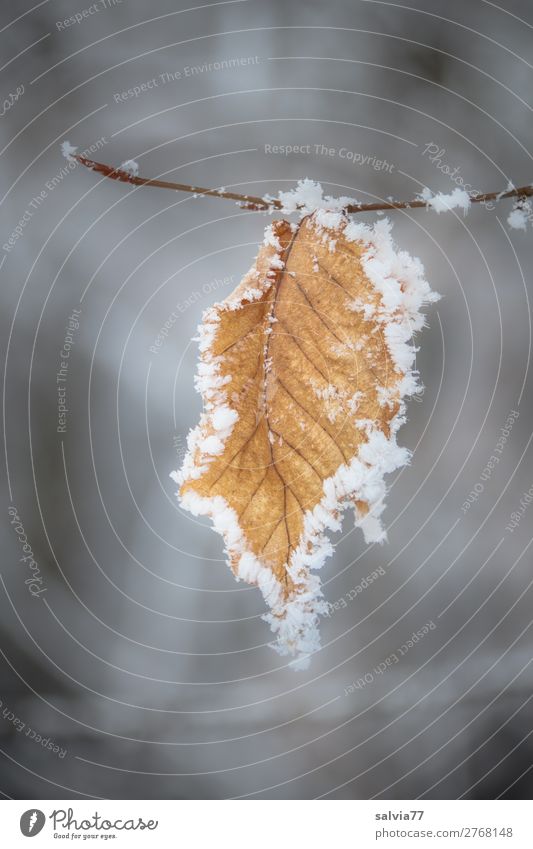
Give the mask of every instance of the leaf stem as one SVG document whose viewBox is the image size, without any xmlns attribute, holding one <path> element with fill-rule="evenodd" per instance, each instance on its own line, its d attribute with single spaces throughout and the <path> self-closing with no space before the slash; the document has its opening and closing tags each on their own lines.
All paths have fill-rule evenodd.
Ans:
<svg viewBox="0 0 533 849">
<path fill-rule="evenodd" d="M 267 211 L 273 209 L 283 210 L 283 204 L 279 199 L 271 198 L 265 198 L 231 192 L 221 189 L 211 189 L 156 179 L 145 178 L 133 175 L 126 171 L 91 160 L 79 154 L 74 154 L 73 158 L 86 167 L 108 178 L 138 186 L 149 186 L 170 189 L 176 191 L 192 193 L 198 196 L 202 195 L 233 200 L 241 204 L 242 208 L 254 211 Z M 352 213 L 402 209 L 427 208 L 430 206 L 430 202 L 420 198 L 407 201 L 393 201 L 369 203 L 352 204 L 346 205 L 345 212 Z M 533 184 L 498 192 L 488 192 L 469 197 L 472 203 L 481 203 L 509 198 L 515 198 L 520 199 L 533 196 Z"/>
</svg>

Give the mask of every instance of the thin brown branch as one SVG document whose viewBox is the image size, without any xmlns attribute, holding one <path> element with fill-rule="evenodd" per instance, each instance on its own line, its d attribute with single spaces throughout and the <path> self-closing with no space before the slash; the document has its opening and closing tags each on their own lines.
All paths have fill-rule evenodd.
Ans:
<svg viewBox="0 0 533 849">
<path fill-rule="evenodd" d="M 240 203 L 243 208 L 255 211 L 267 211 L 271 209 L 282 210 L 283 204 L 279 199 L 265 198 L 231 192 L 221 189 L 210 189 L 167 181 L 134 176 L 127 171 L 112 167 L 89 159 L 79 154 L 74 154 L 73 158 L 86 167 L 111 179 L 137 186 L 150 186 L 207 196 L 229 199 Z M 351 204 L 345 207 L 345 212 L 352 213 L 402 209 L 427 208 L 431 205 L 428 201 L 418 198 L 408 201 L 392 201 L 371 203 Z M 489 192 L 469 197 L 472 203 L 482 203 L 509 198 L 522 199 L 533 195 L 533 185 L 527 185 L 501 192 Z"/>
<path fill-rule="evenodd" d="M 265 211 L 272 208 L 281 209 L 281 202 L 277 200 L 267 201 L 262 198 L 230 192 L 220 189 L 210 189 L 155 179 L 149 179 L 132 175 L 126 171 L 97 162 L 75 153 L 74 158 L 84 166 L 111 179 L 137 186 L 149 186 L 170 189 L 176 191 L 192 193 L 199 196 L 201 195 L 224 198 L 239 202 L 247 209 Z"/>
</svg>

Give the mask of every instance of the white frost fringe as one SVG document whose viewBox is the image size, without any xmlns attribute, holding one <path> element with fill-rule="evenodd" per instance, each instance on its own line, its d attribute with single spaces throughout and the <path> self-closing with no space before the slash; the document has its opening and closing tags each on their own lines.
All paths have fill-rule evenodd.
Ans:
<svg viewBox="0 0 533 849">
<path fill-rule="evenodd" d="M 301 214 L 308 214 L 311 202 L 316 210 L 315 225 L 328 239 L 343 234 L 348 240 L 362 242 L 366 247 L 361 261 L 366 275 L 380 296 L 380 307 L 373 317 L 382 323 L 387 346 L 395 366 L 405 375 L 400 384 L 401 408 L 391 423 L 390 438 L 371 422 L 365 422 L 367 440 L 349 464 L 342 464 L 333 476 L 324 481 L 322 501 L 304 515 L 304 530 L 300 543 L 286 568 L 296 588 L 289 599 L 284 599 L 282 587 L 270 569 L 262 564 L 249 548 L 235 512 L 222 497 L 204 498 L 190 491 L 178 497 L 183 508 L 195 515 L 206 515 L 212 519 L 215 530 L 223 536 L 228 557 L 238 565 L 236 578 L 258 586 L 270 610 L 264 617 L 277 639 L 272 646 L 279 654 L 293 656 L 291 667 L 302 669 L 308 667 L 310 655 L 320 648 L 319 615 L 326 611 L 319 578 L 310 572 L 320 568 L 334 550 L 325 533 L 340 530 L 343 511 L 357 500 L 366 503 L 369 509 L 364 515 L 356 513 L 356 525 L 362 529 L 366 543 L 383 542 L 387 537 L 380 520 L 386 493 L 385 475 L 407 464 L 410 458 L 409 451 L 397 445 L 396 433 L 405 420 L 405 398 L 420 391 L 417 372 L 413 368 L 416 350 L 412 343 L 413 334 L 424 326 L 423 305 L 439 298 L 428 286 L 421 262 L 404 251 L 396 251 L 390 232 L 392 227 L 386 218 L 370 226 L 349 221 L 338 207 L 342 200 L 323 199 L 321 186 L 304 180 L 292 196 L 283 192 L 285 211 L 290 212 L 299 207 Z M 216 357 L 208 357 L 220 319 L 214 307 L 204 313 L 199 335 L 201 358 L 195 385 L 204 398 L 204 412 L 197 427 L 189 433 L 188 452 L 180 471 L 170 475 L 179 484 L 202 475 L 211 455 L 221 454 L 238 416 L 227 397 Z M 271 281 L 266 279 L 247 295 L 259 297 Z M 271 228 L 267 228 L 265 243 L 278 248 Z M 217 309 L 237 309 L 240 304 L 227 301 Z M 202 435 L 208 423 L 215 434 L 206 438 Z M 202 455 L 202 464 L 194 462 L 199 448 Z"/>
</svg>

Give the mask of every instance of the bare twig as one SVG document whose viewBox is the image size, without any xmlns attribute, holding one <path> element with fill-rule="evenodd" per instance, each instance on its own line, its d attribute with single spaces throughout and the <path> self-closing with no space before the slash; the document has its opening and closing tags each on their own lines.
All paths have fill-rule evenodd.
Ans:
<svg viewBox="0 0 533 849">
<path fill-rule="evenodd" d="M 279 199 L 259 197 L 230 192 L 220 189 L 210 189 L 172 182 L 135 176 L 126 171 L 91 160 L 79 154 L 74 154 L 73 158 L 86 167 L 111 179 L 137 186 L 151 186 L 195 194 L 228 199 L 236 201 L 244 208 L 254 211 L 267 211 L 271 209 L 283 209 L 283 204 Z M 351 204 L 346 206 L 345 212 L 352 213 L 400 209 L 427 208 L 431 205 L 428 200 L 418 198 L 408 201 L 392 201 L 371 203 Z M 533 184 L 500 192 L 489 192 L 469 197 L 472 203 L 481 203 L 510 198 L 520 199 L 533 196 Z"/>
<path fill-rule="evenodd" d="M 283 204 L 277 200 L 267 201 L 262 198 L 230 192 L 220 189 L 210 189 L 155 179 L 150 179 L 134 176 L 123 170 L 90 160 L 80 154 L 74 154 L 74 158 L 83 165 L 96 172 L 115 180 L 139 186 L 151 186 L 202 195 L 230 199 L 241 203 L 245 208 L 258 211 L 264 211 L 272 208 L 281 209 Z"/>
</svg>

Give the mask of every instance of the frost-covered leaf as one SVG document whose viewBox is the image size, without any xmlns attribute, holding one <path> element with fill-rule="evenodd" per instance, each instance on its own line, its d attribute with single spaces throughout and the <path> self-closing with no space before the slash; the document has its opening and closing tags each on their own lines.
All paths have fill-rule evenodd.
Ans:
<svg viewBox="0 0 533 849">
<path fill-rule="evenodd" d="M 254 265 L 228 299 L 206 311 L 200 330 L 200 361 L 196 385 L 205 402 L 199 425 L 189 434 L 189 453 L 180 472 L 175 474 L 182 506 L 196 515 L 208 515 L 224 538 L 230 565 L 236 577 L 259 586 L 271 612 L 265 617 L 278 637 L 274 647 L 302 665 L 319 646 L 318 617 L 324 609 L 319 579 L 313 573 L 333 550 L 325 532 L 339 530 L 342 511 L 350 505 L 368 543 L 385 539 L 380 520 L 386 489 L 383 476 L 408 462 L 408 451 L 396 444 L 396 432 L 404 420 L 404 397 L 417 391 L 412 334 L 423 326 L 422 303 L 437 299 L 424 279 L 421 262 L 393 248 L 388 220 L 381 220 L 372 227 L 350 222 L 342 212 L 318 210 L 296 225 L 280 220 L 270 225 Z"/>
</svg>

